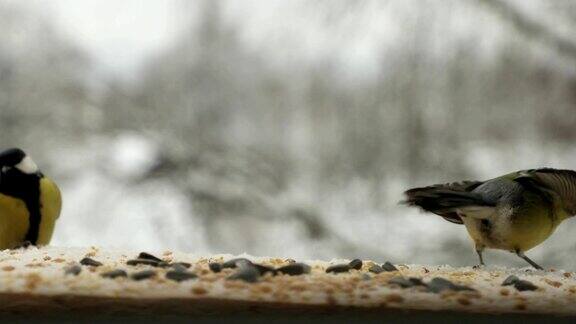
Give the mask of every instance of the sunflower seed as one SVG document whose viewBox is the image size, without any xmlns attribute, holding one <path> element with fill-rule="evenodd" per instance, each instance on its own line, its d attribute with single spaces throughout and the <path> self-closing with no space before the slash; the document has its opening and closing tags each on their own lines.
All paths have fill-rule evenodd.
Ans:
<svg viewBox="0 0 576 324">
<path fill-rule="evenodd" d="M 174 270 L 172 271 L 182 272 L 186 272 L 189 267 L 187 267 L 184 265 L 180 263 L 172 263 L 174 264 L 170 264 L 170 267 Z"/>
<path fill-rule="evenodd" d="M 384 272 L 384 269 L 379 265 L 376 264 L 372 265 L 369 269 L 370 272 L 377 274 Z"/>
<path fill-rule="evenodd" d="M 291 275 L 289 276 L 301 275 L 306 274 L 311 272 L 311 268 L 309 265 L 302 263 L 292 263 L 287 265 L 286 265 L 276 269 L 277 272 L 284 274 Z"/>
<path fill-rule="evenodd" d="M 65 267 L 65 269 L 64 270 L 66 275 L 74 275 L 74 276 L 78 275 L 81 271 L 82 270 L 80 266 L 78 265 L 70 265 L 72 266 Z"/>
<path fill-rule="evenodd" d="M 222 268 L 222 264 L 215 262 L 211 262 L 213 263 L 209 263 L 209 268 L 212 272 L 217 273 L 221 272 Z"/>
<path fill-rule="evenodd" d="M 147 265 L 151 266 L 158 267 L 160 266 L 160 262 L 148 259 L 133 259 L 127 261 L 127 265 L 133 266 L 140 265 Z"/>
<path fill-rule="evenodd" d="M 185 271 L 176 271 L 172 270 L 174 271 L 168 271 L 165 276 L 168 279 L 179 282 L 192 279 L 196 279 L 198 276 L 195 274 L 191 272 Z"/>
<path fill-rule="evenodd" d="M 192 265 L 191 263 L 183 262 L 177 262 L 169 264 L 169 266 L 174 267 L 178 266 L 183 267 L 187 269 L 191 267 Z"/>
<path fill-rule="evenodd" d="M 226 261 L 222 265 L 222 267 L 223 269 L 228 268 L 234 268 L 238 267 L 238 264 L 241 263 L 248 263 L 252 264 L 253 263 L 249 260 L 245 258 L 237 258 Z"/>
<path fill-rule="evenodd" d="M 276 274 L 276 269 L 273 268 L 265 265 L 258 264 L 254 264 L 254 265 L 258 270 L 261 276 L 267 273 L 271 273 L 274 277 Z"/>
<path fill-rule="evenodd" d="M 158 262 L 163 262 L 163 260 L 153 255 L 146 252 L 141 252 L 138 256 L 137 258 L 140 259 L 152 260 Z"/>
<path fill-rule="evenodd" d="M 348 265 L 353 269 L 359 270 L 361 269 L 363 264 L 361 260 L 359 259 L 352 259 L 354 260 L 350 261 Z"/>
<path fill-rule="evenodd" d="M 131 277 L 131 279 L 138 281 L 151 278 L 156 276 L 156 272 L 153 270 L 144 270 L 132 274 L 130 277 Z"/>
<path fill-rule="evenodd" d="M 539 288 L 537 286 L 530 282 L 525 280 L 519 280 L 514 283 L 514 287 L 519 291 L 531 291 L 536 290 Z"/>
<path fill-rule="evenodd" d="M 398 276 L 391 278 L 388 282 L 388 284 L 397 285 L 403 288 L 408 288 L 414 286 L 414 283 L 411 281 L 405 278 L 400 276 Z"/>
<path fill-rule="evenodd" d="M 408 280 L 415 286 L 428 286 L 422 280 L 422 279 L 414 277 L 409 277 Z"/>
<path fill-rule="evenodd" d="M 260 272 L 259 271 L 253 264 L 249 263 L 245 263 L 243 264 L 238 266 L 238 270 L 233 274 L 226 279 L 231 280 L 243 280 L 243 281 L 252 283 L 257 282 L 260 276 Z"/>
<path fill-rule="evenodd" d="M 352 269 L 351 268 L 349 264 L 337 264 L 339 265 L 334 265 L 330 266 L 326 269 L 326 273 L 339 273 L 348 272 Z"/>
<path fill-rule="evenodd" d="M 93 266 L 97 267 L 103 265 L 101 262 L 95 260 L 88 257 L 86 257 L 79 261 L 81 265 L 89 266 Z"/>
<path fill-rule="evenodd" d="M 519 281 L 520 280 L 517 276 L 513 275 L 510 275 L 503 281 L 501 285 L 503 286 L 507 286 L 512 285 Z"/>
<path fill-rule="evenodd" d="M 429 290 L 434 293 L 439 293 L 445 290 L 462 291 L 475 291 L 475 289 L 465 286 L 456 284 L 446 279 L 438 277 L 432 279 L 430 283 L 428 285 Z"/>
<path fill-rule="evenodd" d="M 388 272 L 397 271 L 399 270 L 391 263 L 387 261 L 382 266 L 383 270 Z"/>
<path fill-rule="evenodd" d="M 103 273 L 100 275 L 104 278 L 108 278 L 112 279 L 120 277 L 127 277 L 127 275 L 126 271 L 119 269 L 115 270 L 114 270 Z"/>
</svg>

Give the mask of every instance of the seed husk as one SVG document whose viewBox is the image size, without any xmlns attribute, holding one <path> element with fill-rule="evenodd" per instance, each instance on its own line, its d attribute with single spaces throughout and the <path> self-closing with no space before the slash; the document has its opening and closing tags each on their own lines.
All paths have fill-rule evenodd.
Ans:
<svg viewBox="0 0 576 324">
<path fill-rule="evenodd" d="M 88 257 L 86 257 L 81 260 L 80 259 L 80 264 L 86 266 L 94 266 L 96 267 L 104 265 L 100 262 L 95 260 Z"/>
<path fill-rule="evenodd" d="M 302 263 L 290 263 L 290 264 L 277 268 L 276 271 L 280 273 L 290 275 L 290 276 L 301 275 L 306 274 L 311 272 L 311 268 L 309 265 Z"/>
<path fill-rule="evenodd" d="M 209 263 L 209 268 L 212 272 L 217 273 L 221 272 L 222 268 L 222 264 L 215 262 L 211 262 L 213 263 Z"/>
<path fill-rule="evenodd" d="M 163 260 L 153 255 L 146 252 L 142 252 L 138 255 L 138 259 L 142 259 L 151 260 L 155 261 L 159 263 L 159 262 L 163 262 Z"/>
<path fill-rule="evenodd" d="M 177 282 L 181 282 L 186 280 L 195 279 L 199 276 L 191 272 L 187 271 L 179 271 L 171 270 L 173 271 L 168 271 L 165 276 L 166 278 Z"/>
<path fill-rule="evenodd" d="M 514 287 L 519 291 L 530 291 L 537 290 L 538 288 L 538 287 L 529 281 L 525 280 L 519 280 L 514 283 Z"/>
<path fill-rule="evenodd" d="M 121 269 L 117 269 L 115 270 L 109 271 L 101 274 L 102 277 L 104 278 L 108 278 L 112 279 L 120 277 L 127 277 L 127 272 Z"/>
<path fill-rule="evenodd" d="M 429 292 L 430 291 L 434 293 L 439 293 L 445 290 L 462 291 L 475 291 L 475 289 L 465 286 L 456 284 L 446 279 L 438 277 L 432 279 L 428 285 Z"/>
<path fill-rule="evenodd" d="M 354 260 L 350 261 L 348 265 L 353 269 L 359 270 L 361 269 L 363 264 L 361 260 L 359 259 L 352 259 Z"/>
<path fill-rule="evenodd" d="M 398 270 L 393 264 L 388 261 L 387 261 L 380 267 L 382 267 L 384 271 L 390 272 L 394 271 L 398 271 Z"/>
<path fill-rule="evenodd" d="M 80 266 L 75 264 L 76 265 L 66 266 L 64 270 L 66 275 L 74 275 L 74 276 L 78 275 L 81 271 L 82 270 Z"/>
<path fill-rule="evenodd" d="M 326 273 L 341 273 L 348 272 L 352 269 L 351 268 L 349 264 L 339 264 L 330 266 L 326 269 Z"/>
<path fill-rule="evenodd" d="M 384 272 L 384 269 L 379 265 L 376 264 L 372 265 L 369 269 L 370 272 L 377 274 Z"/>
<path fill-rule="evenodd" d="M 512 285 L 519 281 L 520 280 L 517 276 L 513 275 L 510 275 L 503 281 L 501 285 L 503 286 L 507 286 Z"/>
<path fill-rule="evenodd" d="M 156 271 L 152 270 L 145 270 L 137 272 L 133 273 L 130 277 L 134 280 L 137 281 L 148 279 L 156 276 Z"/>
</svg>

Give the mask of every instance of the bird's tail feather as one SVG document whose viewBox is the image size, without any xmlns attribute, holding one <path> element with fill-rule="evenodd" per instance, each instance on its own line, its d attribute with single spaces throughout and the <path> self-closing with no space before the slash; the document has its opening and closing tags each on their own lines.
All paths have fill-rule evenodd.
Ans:
<svg viewBox="0 0 576 324">
<path fill-rule="evenodd" d="M 463 182 L 459 183 L 436 185 L 410 189 L 405 192 L 406 199 L 401 203 L 411 206 L 417 206 L 426 211 L 434 213 L 443 217 L 450 221 L 457 223 L 462 223 L 461 218 L 456 214 L 456 209 L 474 206 L 487 206 L 488 204 L 477 194 L 469 192 L 482 183 L 480 182 Z"/>
</svg>

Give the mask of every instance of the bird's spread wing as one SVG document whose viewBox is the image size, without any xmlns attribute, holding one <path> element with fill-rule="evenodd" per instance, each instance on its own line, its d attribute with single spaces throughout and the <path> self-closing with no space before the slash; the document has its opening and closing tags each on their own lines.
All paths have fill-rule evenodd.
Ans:
<svg viewBox="0 0 576 324">
<path fill-rule="evenodd" d="M 563 207 L 568 214 L 572 215 L 576 215 L 576 172 L 571 170 L 564 170 L 548 168 L 543 168 L 541 169 L 536 169 L 521 171 L 515 180 L 529 179 L 536 185 L 543 187 L 556 193 L 560 197 Z"/>
</svg>

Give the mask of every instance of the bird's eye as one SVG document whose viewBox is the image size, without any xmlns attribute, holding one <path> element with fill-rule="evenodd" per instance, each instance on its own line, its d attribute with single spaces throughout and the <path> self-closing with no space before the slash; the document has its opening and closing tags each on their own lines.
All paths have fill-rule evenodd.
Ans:
<svg viewBox="0 0 576 324">
<path fill-rule="evenodd" d="M 3 166 L 1 170 L 2 172 L 3 173 L 4 173 L 10 170 L 11 169 L 13 168 L 9 166 Z"/>
</svg>

